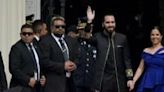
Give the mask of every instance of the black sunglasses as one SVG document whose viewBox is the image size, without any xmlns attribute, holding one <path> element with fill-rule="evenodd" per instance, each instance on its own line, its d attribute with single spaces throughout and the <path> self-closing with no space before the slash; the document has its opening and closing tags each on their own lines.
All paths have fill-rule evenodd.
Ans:
<svg viewBox="0 0 164 92">
<path fill-rule="evenodd" d="M 65 28 L 65 25 L 56 25 L 55 28 Z"/>
<path fill-rule="evenodd" d="M 29 36 L 33 35 L 33 32 L 22 32 L 21 34 L 25 36 L 28 35 Z"/>
</svg>

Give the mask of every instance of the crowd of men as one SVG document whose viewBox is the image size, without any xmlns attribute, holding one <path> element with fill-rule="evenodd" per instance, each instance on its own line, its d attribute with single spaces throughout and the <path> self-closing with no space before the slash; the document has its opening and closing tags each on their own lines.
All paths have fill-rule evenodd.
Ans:
<svg viewBox="0 0 164 92">
<path fill-rule="evenodd" d="M 9 56 L 9 70 L 12 76 L 10 83 L 10 87 L 7 91 L 7 84 L 5 80 L 5 75 L 3 69 L 4 68 L 3 63 L 0 65 L 2 69 L 0 69 L 2 71 L 0 76 L 2 76 L 0 80 L 3 80 L 0 87 L 1 91 L 5 90 L 8 92 L 128 92 L 132 84 L 133 74 L 130 57 L 128 45 L 126 36 L 122 34 L 115 31 L 116 25 L 115 16 L 111 13 L 104 15 L 102 23 L 103 31 L 93 34 L 92 35 L 93 27 L 92 22 L 95 16 L 95 11 L 92 11 L 90 7 L 88 7 L 87 12 L 87 19 L 78 19 L 78 24 L 70 28 L 68 34 L 66 34 L 66 25 L 64 17 L 60 16 L 56 16 L 52 17 L 50 25 L 49 31 L 47 30 L 47 26 L 44 22 L 40 20 L 36 20 L 31 24 L 23 24 L 20 30 L 20 35 L 21 39 L 14 44 L 11 48 Z"/>
</svg>

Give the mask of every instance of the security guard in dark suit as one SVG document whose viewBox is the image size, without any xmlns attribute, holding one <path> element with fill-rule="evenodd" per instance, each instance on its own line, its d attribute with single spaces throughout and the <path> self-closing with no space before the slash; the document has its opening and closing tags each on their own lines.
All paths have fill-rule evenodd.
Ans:
<svg viewBox="0 0 164 92">
<path fill-rule="evenodd" d="M 3 57 L 2 59 L 1 50 L 0 52 L 0 92 L 2 92 L 7 89 L 7 83 L 6 76 L 4 68 Z"/>
</svg>

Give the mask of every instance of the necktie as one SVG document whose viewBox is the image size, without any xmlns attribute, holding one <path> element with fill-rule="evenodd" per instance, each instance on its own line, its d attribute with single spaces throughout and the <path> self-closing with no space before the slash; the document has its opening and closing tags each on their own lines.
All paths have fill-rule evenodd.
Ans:
<svg viewBox="0 0 164 92">
<path fill-rule="evenodd" d="M 33 60 L 34 68 L 35 69 L 34 72 L 34 76 L 36 80 L 39 80 L 40 79 L 39 74 L 39 68 L 38 70 L 39 67 L 36 59 L 35 56 L 33 48 L 31 44 L 29 44 L 30 52 Z"/>
<path fill-rule="evenodd" d="M 62 51 L 65 61 L 68 60 L 69 60 L 68 50 L 67 49 L 65 45 L 64 46 L 64 41 L 61 39 L 59 39 L 60 44 L 62 48 Z"/>
<path fill-rule="evenodd" d="M 65 61 L 69 60 L 68 50 L 67 49 L 65 45 L 64 44 L 64 40 L 60 39 L 59 40 L 60 44 L 62 48 L 62 51 L 64 58 Z M 66 72 L 66 77 L 70 78 L 69 77 L 71 76 L 71 72 Z"/>
</svg>

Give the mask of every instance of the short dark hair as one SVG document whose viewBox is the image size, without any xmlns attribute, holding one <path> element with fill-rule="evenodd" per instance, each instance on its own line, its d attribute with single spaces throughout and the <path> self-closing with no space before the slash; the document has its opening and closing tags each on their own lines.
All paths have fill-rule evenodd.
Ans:
<svg viewBox="0 0 164 92">
<path fill-rule="evenodd" d="M 41 20 L 35 20 L 32 25 L 34 33 L 40 33 L 41 30 L 40 27 L 41 26 L 45 23 Z"/>
<path fill-rule="evenodd" d="M 31 28 L 33 31 L 32 25 L 25 23 L 27 24 L 23 24 L 21 28 L 21 32 L 24 28 Z"/>
<path fill-rule="evenodd" d="M 105 13 L 103 16 L 102 23 L 104 20 L 105 16 L 114 16 L 115 19 L 115 14 L 111 12 L 107 12 L 109 13 Z"/>
</svg>

